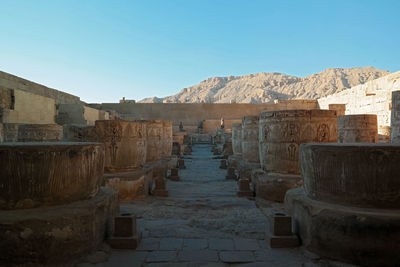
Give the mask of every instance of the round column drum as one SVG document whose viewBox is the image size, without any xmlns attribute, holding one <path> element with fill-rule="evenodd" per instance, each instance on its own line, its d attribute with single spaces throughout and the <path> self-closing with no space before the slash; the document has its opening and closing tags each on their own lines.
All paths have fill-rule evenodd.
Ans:
<svg viewBox="0 0 400 267">
<path fill-rule="evenodd" d="M 347 115 L 338 117 L 338 143 L 350 143 L 359 142 L 374 143 L 378 142 L 378 130 L 377 115 L 371 114 L 363 114 L 359 115 Z"/>
<path fill-rule="evenodd" d="M 98 142 L 105 143 L 105 172 L 108 173 L 134 171 L 140 168 L 145 164 L 147 148 L 146 145 L 146 126 L 145 122 L 135 122 L 119 120 L 99 120 L 95 122 L 98 140 Z"/>
<path fill-rule="evenodd" d="M 147 143 L 146 162 L 152 162 L 159 161 L 161 156 L 162 144 L 163 128 L 163 124 L 161 120 L 151 120 L 146 122 Z"/>
<path fill-rule="evenodd" d="M 346 144 L 302 144 L 300 151 L 300 164 L 306 193 L 311 199 L 327 202 L 362 207 L 387 208 L 400 208 L 400 181 L 399 177 L 400 169 L 400 145 L 386 144 L 356 143 L 350 143 Z"/>
<path fill-rule="evenodd" d="M 260 162 L 264 170 L 272 172 L 295 174 L 300 174 L 300 170 L 298 164 L 299 146 L 301 143 L 318 142 L 337 142 L 337 119 L 335 111 L 327 110 L 285 110 L 281 111 L 268 111 L 260 113 L 260 125 L 259 129 L 260 149 Z"/>
<path fill-rule="evenodd" d="M 43 205 L 56 205 L 90 198 L 97 194 L 103 173 L 104 165 L 104 145 L 99 143 L 50 142 L 45 143 L 33 142 L 27 142 L 23 143 L 4 143 L 0 144 L 0 208 L 6 209 L 27 208 L 31 208 Z"/>
<path fill-rule="evenodd" d="M 242 130 L 242 125 L 240 124 L 233 124 L 232 127 L 232 144 L 233 152 L 235 155 L 243 153 L 242 152 L 242 146 L 241 142 L 242 142 L 241 138 Z"/>
<path fill-rule="evenodd" d="M 163 125 L 163 132 L 162 143 L 161 156 L 170 156 L 172 153 L 172 145 L 173 141 L 172 134 L 172 121 L 168 121 L 164 120 L 162 121 Z"/>
<path fill-rule="evenodd" d="M 242 157 L 244 161 L 254 163 L 259 163 L 259 144 L 258 140 L 259 126 L 259 116 L 245 116 L 242 120 Z"/>
</svg>

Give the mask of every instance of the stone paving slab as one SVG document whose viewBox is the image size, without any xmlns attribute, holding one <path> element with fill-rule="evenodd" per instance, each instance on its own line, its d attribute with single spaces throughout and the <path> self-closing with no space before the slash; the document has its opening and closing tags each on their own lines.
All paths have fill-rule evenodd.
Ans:
<svg viewBox="0 0 400 267">
<path fill-rule="evenodd" d="M 308 266 L 306 267 L 329 266 L 339 267 L 339 265 L 314 265 L 321 259 L 311 259 L 305 256 L 304 251 L 297 249 L 271 249 L 264 238 L 267 220 L 264 214 L 269 214 L 271 209 L 282 208 L 282 204 L 278 203 L 262 205 L 251 200 L 236 197 L 237 182 L 225 180 L 226 170 L 219 169 L 219 160 L 213 159 L 208 145 L 200 146 L 195 145 L 192 154 L 193 159 L 185 161 L 186 169 L 178 171 L 182 180 L 178 182 L 166 182 L 170 194 L 169 198 L 158 198 L 150 196 L 144 199 L 128 203 L 120 203 L 121 212 L 134 214 L 137 218 L 138 227 L 143 234 L 143 239 L 137 251 L 125 250 L 113 250 L 107 262 L 95 265 L 99 267 L 118 266 L 137 267 L 141 266 L 162 267 L 228 267 L 232 266 L 251 267 Z M 83 264 L 77 267 L 89 267 L 94 265 Z"/>
<path fill-rule="evenodd" d="M 183 250 L 179 252 L 178 256 L 178 260 L 181 261 L 191 261 L 189 262 L 197 261 L 214 262 L 218 262 L 219 260 L 218 254 L 217 251 L 213 250 Z"/>
<path fill-rule="evenodd" d="M 139 251 L 147 251 L 158 250 L 160 247 L 160 239 L 158 238 L 143 238 L 138 248 L 136 249 Z"/>
<path fill-rule="evenodd" d="M 234 250 L 234 243 L 232 239 L 215 239 L 211 238 L 213 239 L 209 239 L 209 248 L 215 250 Z"/>
<path fill-rule="evenodd" d="M 173 250 L 182 249 L 183 241 L 183 239 L 179 238 L 161 238 L 160 241 L 160 250 Z"/>
<path fill-rule="evenodd" d="M 184 239 L 183 242 L 183 250 L 199 250 L 208 248 L 208 240 L 206 239 Z"/>
<path fill-rule="evenodd" d="M 175 260 L 177 256 L 177 251 L 175 250 L 171 250 L 173 251 L 155 251 L 149 252 L 149 253 L 146 258 L 146 262 L 170 262 L 175 261 Z"/>
<path fill-rule="evenodd" d="M 246 239 L 242 238 L 240 239 L 234 239 L 235 249 L 238 250 L 258 250 L 260 249 L 259 244 L 257 239 Z"/>
<path fill-rule="evenodd" d="M 255 258 L 253 252 L 249 251 L 224 251 L 219 253 L 220 259 L 222 262 L 229 263 L 237 263 L 250 262 L 254 262 L 255 260 Z"/>
</svg>

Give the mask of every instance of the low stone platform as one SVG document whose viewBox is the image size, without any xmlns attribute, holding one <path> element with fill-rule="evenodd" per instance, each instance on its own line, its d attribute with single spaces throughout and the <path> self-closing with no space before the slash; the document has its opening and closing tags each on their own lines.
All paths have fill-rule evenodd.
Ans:
<svg viewBox="0 0 400 267">
<path fill-rule="evenodd" d="M 302 186 L 302 179 L 300 175 L 290 174 L 268 173 L 260 169 L 252 171 L 252 181 L 256 197 L 260 197 L 264 199 L 279 202 L 284 202 L 286 192 L 291 189 Z"/>
<path fill-rule="evenodd" d="M 118 195 L 115 191 L 108 188 L 102 187 L 98 194 L 89 200 L 77 201 L 69 204 L 22 210 L 6 210 L 0 211 L 0 265 L 6 266 L 23 264 L 25 266 L 32 264 L 32 266 L 57 265 L 75 260 L 80 256 L 95 250 L 101 245 L 105 238 L 111 236 L 113 227 L 113 220 L 115 216 L 119 214 L 119 206 Z"/>
<path fill-rule="evenodd" d="M 302 243 L 307 249 L 324 257 L 330 258 L 364 266 L 397 266 L 400 261 L 400 209 L 384 209 L 362 208 L 353 207 L 313 200 L 306 196 L 303 188 L 288 190 L 285 200 L 285 207 L 291 213 L 294 220 L 294 228 L 296 233 L 300 235 Z"/>
<path fill-rule="evenodd" d="M 153 168 L 149 166 L 144 168 L 136 171 L 122 173 L 104 174 L 103 179 L 104 185 L 113 189 L 117 191 L 121 202 L 128 202 L 136 200 L 145 198 L 150 193 L 153 183 Z"/>
</svg>

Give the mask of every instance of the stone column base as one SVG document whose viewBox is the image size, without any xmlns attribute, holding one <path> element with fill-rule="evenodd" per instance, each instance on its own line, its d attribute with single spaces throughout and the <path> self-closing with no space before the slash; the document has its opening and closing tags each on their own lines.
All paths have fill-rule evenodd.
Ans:
<svg viewBox="0 0 400 267">
<path fill-rule="evenodd" d="M 400 209 L 384 209 L 360 208 L 327 203 L 313 200 L 306 196 L 303 187 L 287 191 L 285 199 L 285 207 L 291 213 L 294 223 L 295 232 L 300 236 L 303 245 L 309 250 L 322 256 L 333 259 L 364 266 L 398 266 L 400 259 Z"/>
<path fill-rule="evenodd" d="M 121 202 L 130 202 L 136 200 L 142 199 L 149 195 L 153 184 L 153 168 L 148 166 L 147 167 L 139 170 L 130 172 L 122 173 L 104 174 L 103 178 L 105 186 L 109 187 L 117 191 Z"/>
<path fill-rule="evenodd" d="M 67 263 L 97 249 L 103 243 L 104 239 L 112 235 L 114 221 L 114 217 L 119 214 L 119 206 L 118 195 L 114 190 L 104 187 L 102 187 L 97 195 L 91 199 L 73 202 L 69 204 L 21 210 L 0 210 L 0 265 L 8 266 L 11 265 L 23 265 L 28 264 L 44 266 L 45 265 L 59 265 Z"/>
<path fill-rule="evenodd" d="M 257 171 L 253 171 L 252 176 L 253 174 L 252 180 L 254 187 L 256 197 L 260 197 L 264 199 L 279 202 L 283 202 L 285 197 L 286 192 L 291 189 L 297 187 L 302 186 L 302 180 L 300 175 L 287 174 L 271 173 L 267 173 L 259 169 Z"/>
</svg>

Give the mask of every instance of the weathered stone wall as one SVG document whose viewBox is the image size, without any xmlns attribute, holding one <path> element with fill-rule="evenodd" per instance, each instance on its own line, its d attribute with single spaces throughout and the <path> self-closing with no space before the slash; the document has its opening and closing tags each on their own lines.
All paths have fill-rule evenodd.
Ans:
<svg viewBox="0 0 400 267">
<path fill-rule="evenodd" d="M 393 92 L 392 93 L 392 102 L 391 123 L 391 128 L 390 139 L 391 143 L 400 143 L 400 91 L 395 91 Z"/>
<path fill-rule="evenodd" d="M 3 113 L 0 117 L 3 123 L 16 123 L 39 124 L 55 124 L 55 118 L 57 113 L 55 100 L 53 99 L 29 93 L 24 91 L 18 90 L 13 90 L 14 100 L 13 109 L 0 109 L 0 113 Z"/>
<path fill-rule="evenodd" d="M 208 133 L 215 134 L 216 130 L 220 128 L 221 124 L 221 120 L 220 119 L 218 120 L 205 120 L 203 124 L 204 133 Z M 226 120 L 224 118 L 224 128 L 227 129 L 232 129 L 232 125 L 237 123 L 241 123 L 242 120 L 241 119 L 231 120 L 232 119 Z"/>
<path fill-rule="evenodd" d="M 63 127 L 57 124 L 22 124 L 18 126 L 18 142 L 57 142 L 63 140 Z"/>
<path fill-rule="evenodd" d="M 0 109 L 11 109 L 13 104 L 12 94 L 12 90 L 7 88 L 0 87 Z"/>
<path fill-rule="evenodd" d="M 15 89 L 19 90 L 40 96 L 53 99 L 56 104 L 79 103 L 81 103 L 80 98 L 76 96 L 63 92 L 35 83 L 13 75 L 0 71 L 0 87 L 11 89 Z"/>
<path fill-rule="evenodd" d="M 121 114 L 121 118 L 132 121 L 137 119 L 148 120 L 162 119 L 163 120 L 172 120 L 174 127 L 174 133 L 176 127 L 182 122 L 185 130 L 192 132 L 196 132 L 197 128 L 201 121 L 208 120 L 219 120 L 224 117 L 225 121 L 233 119 L 236 120 L 246 116 L 258 116 L 260 112 L 267 110 L 313 109 L 317 108 L 318 104 L 316 100 L 308 100 L 306 101 L 286 101 L 276 104 L 244 104 L 239 103 L 225 104 L 193 103 L 119 103 L 90 104 L 91 107 L 104 110 L 114 110 Z"/>
<path fill-rule="evenodd" d="M 375 80 L 351 88 L 330 96 L 324 98 L 318 99 L 318 104 L 321 109 L 328 109 L 328 104 L 346 104 L 346 115 L 359 114 L 376 114 L 378 118 L 378 134 L 384 136 L 388 134 L 388 128 L 390 125 L 392 96 L 392 91 L 400 90 L 400 72 L 396 72 Z"/>
<path fill-rule="evenodd" d="M 81 124 L 94 125 L 96 120 L 105 120 L 109 119 L 109 113 L 105 111 L 99 110 L 79 104 L 59 104 L 58 107 L 58 114 L 56 118 L 56 122 L 61 125 L 68 124 Z"/>
</svg>

